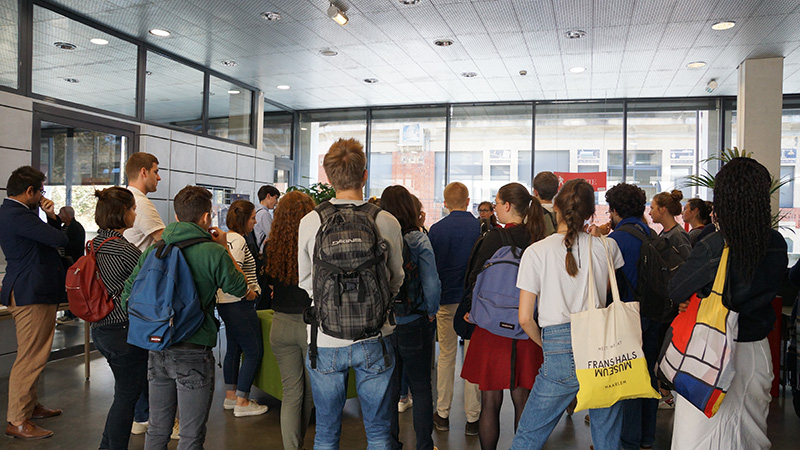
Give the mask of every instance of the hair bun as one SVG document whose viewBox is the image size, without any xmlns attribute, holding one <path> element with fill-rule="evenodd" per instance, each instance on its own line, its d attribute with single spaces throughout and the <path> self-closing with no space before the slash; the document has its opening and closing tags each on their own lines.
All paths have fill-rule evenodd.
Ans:
<svg viewBox="0 0 800 450">
<path fill-rule="evenodd" d="M 677 189 L 673 189 L 670 194 L 674 200 L 679 201 L 680 201 L 683 199 L 683 195 L 682 191 Z"/>
<path fill-rule="evenodd" d="M 95 190 L 94 192 L 94 196 L 99 199 L 104 199 L 105 195 L 105 190 L 99 191 L 101 190 Z"/>
</svg>

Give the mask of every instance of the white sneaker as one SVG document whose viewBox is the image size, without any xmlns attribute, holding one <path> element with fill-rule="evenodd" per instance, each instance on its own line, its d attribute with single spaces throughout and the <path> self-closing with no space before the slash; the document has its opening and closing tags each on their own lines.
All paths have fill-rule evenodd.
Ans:
<svg viewBox="0 0 800 450">
<path fill-rule="evenodd" d="M 236 405 L 234 408 L 234 417 L 243 417 L 260 415 L 264 414 L 268 411 L 268 407 L 265 405 L 260 405 L 256 402 L 251 399 L 247 406 L 240 406 Z"/>
<path fill-rule="evenodd" d="M 401 413 L 405 412 L 408 409 L 412 407 L 413 403 L 413 399 L 407 396 L 405 400 L 400 400 L 398 403 L 398 412 Z"/>
<path fill-rule="evenodd" d="M 231 399 L 225 398 L 223 404 L 224 411 L 225 410 L 232 410 L 235 408 L 236 404 L 236 399 Z"/>
<path fill-rule="evenodd" d="M 179 437 L 180 426 L 179 421 L 176 417 L 172 432 L 170 436 L 170 439 L 175 440 L 179 440 L 180 436 Z"/>
<path fill-rule="evenodd" d="M 661 410 L 673 410 L 675 409 L 674 398 L 671 396 L 667 397 L 665 397 L 659 400 L 658 409 Z"/>
<path fill-rule="evenodd" d="M 131 434 L 136 435 L 144 434 L 147 430 L 149 425 L 149 421 L 142 422 L 138 422 L 134 421 L 132 425 Z"/>
</svg>

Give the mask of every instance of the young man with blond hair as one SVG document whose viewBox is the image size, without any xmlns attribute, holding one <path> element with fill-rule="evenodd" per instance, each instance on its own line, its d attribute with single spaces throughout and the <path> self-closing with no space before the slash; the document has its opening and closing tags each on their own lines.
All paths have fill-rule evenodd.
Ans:
<svg viewBox="0 0 800 450">
<path fill-rule="evenodd" d="M 440 308 L 437 314 L 437 329 L 439 344 L 439 351 L 437 377 L 437 410 L 434 416 L 434 426 L 441 431 L 449 430 L 449 419 L 454 387 L 455 365 L 458 347 L 458 337 L 453 326 L 455 314 L 464 294 L 464 279 L 472 247 L 480 235 L 480 222 L 467 209 L 470 200 L 468 188 L 461 182 L 452 182 L 446 186 L 444 191 L 445 207 L 450 211 L 448 215 L 432 226 L 428 235 L 432 245 L 442 286 Z M 465 381 L 464 390 L 464 408 L 466 416 L 465 434 L 471 436 L 478 435 L 478 421 L 480 413 L 480 393 L 477 385 Z M 468 347 L 468 340 L 464 349 L 465 354 Z"/>
<path fill-rule="evenodd" d="M 318 450 L 339 449 L 342 414 L 346 398 L 346 377 L 351 365 L 355 371 L 368 449 L 390 449 L 392 444 L 391 431 L 391 408 L 397 403 L 392 404 L 390 386 L 395 364 L 395 356 L 392 344 L 382 342 L 395 330 L 387 319 L 378 335 L 356 340 L 340 339 L 326 334 L 321 326 L 313 332 L 309 326 L 311 347 L 306 363 L 310 378 L 317 413 L 316 432 L 314 448 Z M 367 178 L 366 159 L 362 145 L 354 139 L 338 139 L 324 157 L 323 167 L 337 194 L 329 203 L 338 208 L 359 207 L 364 204 L 363 188 Z M 397 294 L 404 280 L 402 249 L 403 239 L 398 221 L 386 211 L 379 211 L 374 219 L 378 237 L 386 242 L 384 257 L 388 290 L 392 297 Z M 299 286 L 306 291 L 314 303 L 314 272 L 322 267 L 315 259 L 316 236 L 322 224 L 322 211 L 319 206 L 300 221 L 298 241 L 298 258 Z M 360 290 L 367 288 L 358 283 L 354 289 Z M 313 349 L 316 343 L 316 356 Z"/>
</svg>

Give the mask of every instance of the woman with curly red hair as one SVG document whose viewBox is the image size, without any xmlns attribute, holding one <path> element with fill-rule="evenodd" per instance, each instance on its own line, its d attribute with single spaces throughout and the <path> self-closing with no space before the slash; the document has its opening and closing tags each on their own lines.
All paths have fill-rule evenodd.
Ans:
<svg viewBox="0 0 800 450">
<path fill-rule="evenodd" d="M 304 439 L 313 406 L 313 401 L 310 380 L 305 367 L 304 361 L 307 349 L 307 326 L 303 320 L 303 310 L 311 305 L 311 301 L 306 292 L 298 286 L 298 233 L 300 220 L 316 206 L 313 199 L 305 193 L 298 191 L 291 191 L 282 197 L 275 210 L 270 235 L 265 248 L 266 262 L 265 269 L 273 287 L 273 298 L 272 305 L 275 312 L 270 333 L 270 345 L 279 366 L 283 388 L 283 396 L 281 410 L 281 431 L 284 449 L 300 449 L 304 447 Z"/>
</svg>

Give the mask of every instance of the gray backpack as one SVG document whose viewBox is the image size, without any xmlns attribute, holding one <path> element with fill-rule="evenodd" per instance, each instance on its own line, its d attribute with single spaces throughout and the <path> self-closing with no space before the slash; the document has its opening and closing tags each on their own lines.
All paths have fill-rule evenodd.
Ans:
<svg viewBox="0 0 800 450">
<path fill-rule="evenodd" d="M 335 205 L 326 200 L 315 208 L 321 219 L 321 224 L 316 236 L 313 259 L 314 268 L 313 279 L 313 305 L 306 320 L 313 325 L 310 353 L 312 368 L 316 362 L 316 336 L 318 325 L 328 336 L 356 341 L 377 336 L 381 338 L 380 331 L 393 307 L 387 278 L 385 256 L 388 246 L 380 237 L 375 220 L 381 209 L 367 202 L 360 205 L 346 204 Z"/>
</svg>

